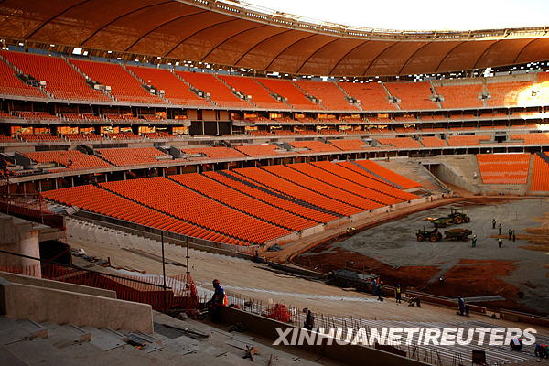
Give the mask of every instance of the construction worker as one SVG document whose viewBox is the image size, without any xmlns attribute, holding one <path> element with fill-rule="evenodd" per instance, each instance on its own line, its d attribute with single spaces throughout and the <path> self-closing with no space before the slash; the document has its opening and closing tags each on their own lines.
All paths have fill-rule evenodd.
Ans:
<svg viewBox="0 0 549 366">
<path fill-rule="evenodd" d="M 475 235 L 477 234 L 473 235 L 472 240 L 472 248 L 475 248 L 477 245 L 477 235 Z"/>
<path fill-rule="evenodd" d="M 512 240 L 512 236 L 513 230 L 509 229 L 508 232 L 508 240 L 510 241 Z"/>
<path fill-rule="evenodd" d="M 400 284 L 397 284 L 396 288 L 395 286 L 395 295 L 396 303 L 398 304 L 402 303 L 402 290 Z"/>
<path fill-rule="evenodd" d="M 499 235 L 502 235 L 502 225 L 503 224 L 499 223 Z"/>
<path fill-rule="evenodd" d="M 500 237 L 498 240 L 498 244 L 499 248 L 502 248 L 502 240 Z"/>
<path fill-rule="evenodd" d="M 214 293 L 211 298 L 206 304 L 208 307 L 210 317 L 212 321 L 216 322 L 220 322 L 221 312 L 221 308 L 228 305 L 228 299 L 224 291 L 223 287 L 221 285 L 219 280 L 215 279 L 212 282 L 212 284 L 214 289 Z"/>
<path fill-rule="evenodd" d="M 492 220 L 492 229 L 495 229 L 496 227 L 496 221 L 494 217 Z"/>
<path fill-rule="evenodd" d="M 513 229 L 512 236 L 512 242 L 515 242 L 516 240 L 515 232 Z"/>
<path fill-rule="evenodd" d="M 314 316 L 310 309 L 307 309 L 306 319 L 304 324 L 304 328 L 311 330 L 314 328 Z"/>
<path fill-rule="evenodd" d="M 381 281 L 381 279 L 377 285 L 377 293 L 378 297 L 377 300 L 383 302 L 383 286 Z"/>
</svg>

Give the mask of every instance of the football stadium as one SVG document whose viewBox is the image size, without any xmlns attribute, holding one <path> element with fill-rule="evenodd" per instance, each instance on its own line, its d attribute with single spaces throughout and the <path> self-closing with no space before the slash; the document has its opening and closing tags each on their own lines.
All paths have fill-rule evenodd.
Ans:
<svg viewBox="0 0 549 366">
<path fill-rule="evenodd" d="M 549 362 L 549 31 L 548 25 L 464 30 L 418 30 L 346 26 L 233 0 L 0 0 L 0 365 L 164 364 L 172 365 L 530 365 Z"/>
</svg>

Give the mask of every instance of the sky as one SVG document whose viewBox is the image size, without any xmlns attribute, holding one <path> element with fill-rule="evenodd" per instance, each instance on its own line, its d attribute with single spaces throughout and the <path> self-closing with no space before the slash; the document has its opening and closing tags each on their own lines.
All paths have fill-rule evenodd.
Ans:
<svg viewBox="0 0 549 366">
<path fill-rule="evenodd" d="M 446 0 L 272 0 L 243 0 L 243 2 L 265 7 L 295 15 L 357 27 L 367 27 L 404 30 L 469 30 L 537 26 L 549 26 L 549 0 L 458 0 L 450 2 Z"/>
</svg>

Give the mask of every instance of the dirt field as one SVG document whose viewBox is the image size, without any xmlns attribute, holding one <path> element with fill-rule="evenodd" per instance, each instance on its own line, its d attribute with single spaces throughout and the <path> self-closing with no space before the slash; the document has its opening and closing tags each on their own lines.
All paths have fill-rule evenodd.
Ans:
<svg viewBox="0 0 549 366">
<path fill-rule="evenodd" d="M 341 240 L 333 240 L 320 245 L 294 259 L 296 263 L 323 271 L 346 267 L 380 274 L 388 283 L 399 283 L 443 296 L 472 296 L 497 295 L 505 297 L 506 301 L 492 304 L 527 311 L 546 313 L 549 308 L 549 283 L 547 279 L 547 256 L 540 253 L 547 253 L 549 226 L 549 199 L 540 198 L 515 200 L 485 199 L 481 202 L 473 199 L 410 214 L 399 220 L 384 223 Z M 443 216 L 449 213 L 450 207 L 463 208 L 471 218 L 470 223 L 450 227 L 467 228 L 479 237 L 477 248 L 472 248 L 470 242 L 416 242 L 415 230 L 423 227 L 430 229 L 432 225 L 424 218 Z M 517 242 L 508 241 L 508 229 L 515 230 Z M 499 249 L 497 241 L 500 236 L 503 240 L 503 247 Z M 491 222 L 493 217 L 497 222 L 496 229 L 492 229 Z M 446 278 L 442 287 L 438 280 L 441 275 Z M 498 235 L 500 222 L 502 226 L 502 236 Z"/>
</svg>

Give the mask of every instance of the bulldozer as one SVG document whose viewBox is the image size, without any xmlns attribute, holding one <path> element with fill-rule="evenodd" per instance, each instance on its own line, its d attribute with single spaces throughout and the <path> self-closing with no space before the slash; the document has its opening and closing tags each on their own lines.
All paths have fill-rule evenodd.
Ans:
<svg viewBox="0 0 549 366">
<path fill-rule="evenodd" d="M 444 228 L 450 225 L 455 224 L 467 223 L 471 221 L 467 214 L 459 210 L 452 208 L 450 213 L 448 216 L 436 218 L 426 218 L 425 220 L 433 223 L 436 228 Z"/>
<path fill-rule="evenodd" d="M 418 230 L 416 233 L 416 239 L 418 242 L 422 242 L 427 240 L 431 242 L 437 242 L 442 240 L 442 235 L 438 229 L 436 228 L 433 230 L 425 230 L 425 228 L 422 230 Z"/>
</svg>

